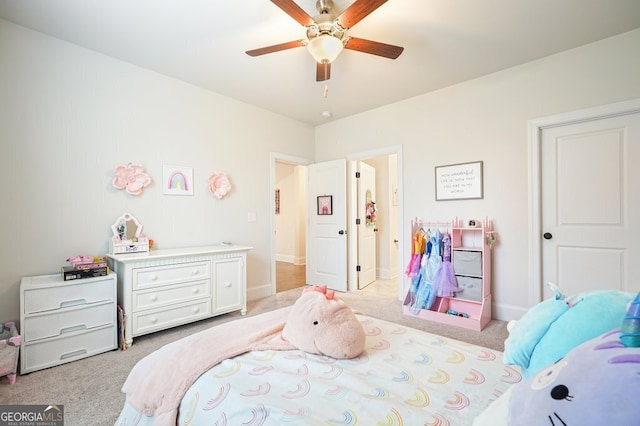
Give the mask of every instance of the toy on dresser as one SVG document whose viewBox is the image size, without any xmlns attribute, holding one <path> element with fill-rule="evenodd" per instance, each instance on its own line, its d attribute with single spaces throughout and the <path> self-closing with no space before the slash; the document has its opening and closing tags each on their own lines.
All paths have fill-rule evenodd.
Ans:
<svg viewBox="0 0 640 426">
<path fill-rule="evenodd" d="M 115 221 L 111 227 L 113 236 L 109 241 L 109 253 L 114 254 L 148 252 L 150 247 L 150 239 L 142 232 L 143 226 L 132 214 L 126 212 Z"/>
<path fill-rule="evenodd" d="M 104 276 L 109 275 L 109 269 L 106 258 L 105 256 L 78 255 L 67 258 L 68 265 L 62 267 L 62 276 L 64 281 L 76 279 Z"/>
</svg>

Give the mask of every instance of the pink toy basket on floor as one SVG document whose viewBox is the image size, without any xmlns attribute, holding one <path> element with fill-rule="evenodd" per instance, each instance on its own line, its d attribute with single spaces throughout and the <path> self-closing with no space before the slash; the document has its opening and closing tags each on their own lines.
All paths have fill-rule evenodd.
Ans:
<svg viewBox="0 0 640 426">
<path fill-rule="evenodd" d="M 7 376 L 11 385 L 15 384 L 17 375 L 19 351 L 21 343 L 21 338 L 16 327 L 15 322 L 7 322 L 0 325 L 0 376 Z"/>
</svg>

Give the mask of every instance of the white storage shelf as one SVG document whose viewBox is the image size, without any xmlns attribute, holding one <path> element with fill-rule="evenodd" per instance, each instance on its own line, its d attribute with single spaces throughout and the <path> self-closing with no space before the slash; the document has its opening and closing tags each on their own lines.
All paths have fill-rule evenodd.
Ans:
<svg viewBox="0 0 640 426">
<path fill-rule="evenodd" d="M 117 348 L 116 298 L 116 274 L 111 274 L 107 276 L 64 281 L 60 274 L 42 276 L 24 277 L 21 282 L 20 291 L 22 340 L 20 362 L 21 374 L 23 374 L 87 357 Z"/>
<path fill-rule="evenodd" d="M 110 267 L 118 274 L 118 302 L 125 312 L 125 345 L 131 345 L 134 337 L 237 310 L 246 313 L 246 253 L 252 247 L 229 245 L 212 246 L 175 249 L 153 250 L 147 253 L 121 254 L 108 255 Z"/>
<path fill-rule="evenodd" d="M 491 247 L 487 242 L 487 235 L 493 233 L 493 227 L 489 220 L 482 221 L 477 227 L 469 227 L 459 226 L 459 221 L 455 220 L 451 229 L 452 262 L 458 284 L 463 290 L 452 297 L 437 297 L 430 309 L 422 309 L 415 314 L 411 312 L 405 301 L 403 308 L 405 314 L 473 330 L 480 331 L 491 321 Z M 460 316 L 450 315 L 449 310 L 460 314 Z M 413 225 L 412 232 L 418 231 Z"/>
</svg>

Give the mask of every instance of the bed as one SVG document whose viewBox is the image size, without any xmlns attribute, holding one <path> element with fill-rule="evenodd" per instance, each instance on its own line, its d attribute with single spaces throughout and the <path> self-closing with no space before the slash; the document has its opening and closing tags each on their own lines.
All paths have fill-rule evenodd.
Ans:
<svg viewBox="0 0 640 426">
<path fill-rule="evenodd" d="M 357 358 L 340 360 L 295 349 L 288 349 L 273 339 L 282 323 L 286 320 L 289 308 L 282 309 L 220 325 L 170 344 L 151 354 L 136 365 L 123 389 L 128 396 L 116 425 L 180 424 L 185 425 L 313 425 L 318 424 L 341 425 L 414 425 L 469 425 L 489 404 L 522 379 L 518 369 L 503 364 L 501 352 L 428 333 L 364 315 L 356 315 L 366 332 L 365 349 Z M 230 331 L 239 340 L 256 330 L 268 330 L 260 335 L 263 342 L 243 352 L 242 344 L 234 346 L 226 337 Z"/>
</svg>

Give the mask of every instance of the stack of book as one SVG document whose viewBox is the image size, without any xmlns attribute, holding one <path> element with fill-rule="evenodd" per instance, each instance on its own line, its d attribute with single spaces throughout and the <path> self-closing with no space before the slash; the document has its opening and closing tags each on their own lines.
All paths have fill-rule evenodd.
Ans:
<svg viewBox="0 0 640 426">
<path fill-rule="evenodd" d="M 69 266 L 62 266 L 62 276 L 64 281 L 85 278 L 104 276 L 109 275 L 109 269 L 105 256 L 91 256 L 81 255 L 68 258 Z"/>
</svg>

